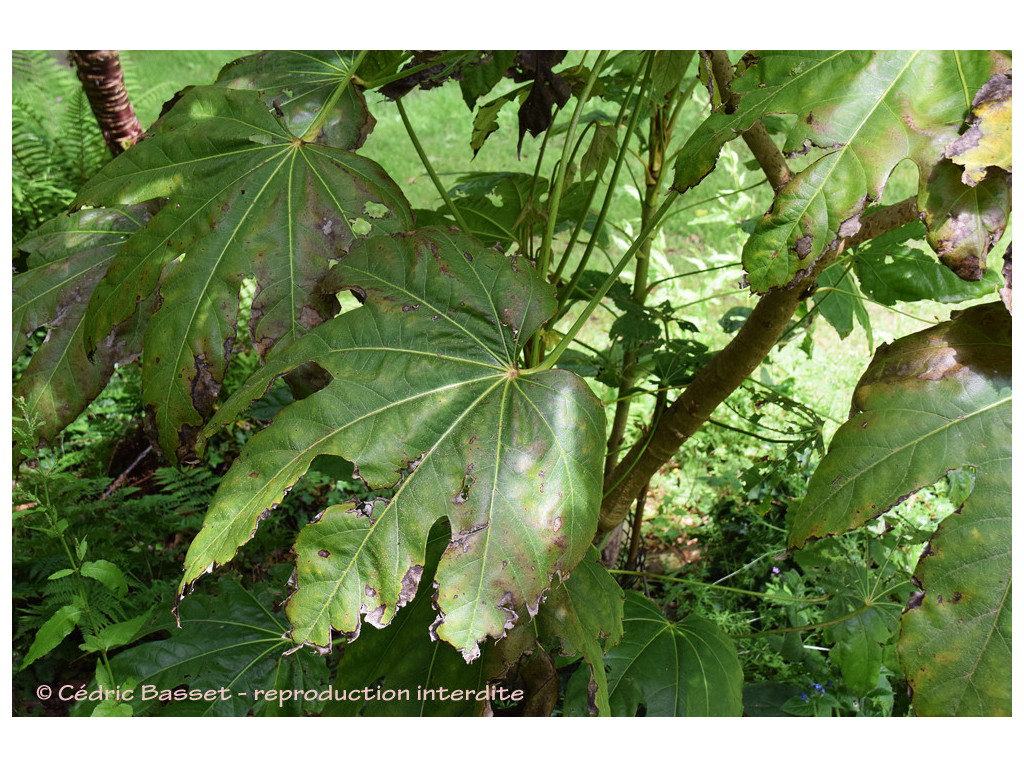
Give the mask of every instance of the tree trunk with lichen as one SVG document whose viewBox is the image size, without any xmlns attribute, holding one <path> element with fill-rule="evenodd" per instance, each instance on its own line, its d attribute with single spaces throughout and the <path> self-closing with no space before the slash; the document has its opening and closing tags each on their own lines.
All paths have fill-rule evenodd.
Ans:
<svg viewBox="0 0 1024 768">
<path fill-rule="evenodd" d="M 69 52 L 79 79 L 108 148 L 115 157 L 138 141 L 144 132 L 136 116 L 125 86 L 118 50 L 76 50 Z"/>
</svg>

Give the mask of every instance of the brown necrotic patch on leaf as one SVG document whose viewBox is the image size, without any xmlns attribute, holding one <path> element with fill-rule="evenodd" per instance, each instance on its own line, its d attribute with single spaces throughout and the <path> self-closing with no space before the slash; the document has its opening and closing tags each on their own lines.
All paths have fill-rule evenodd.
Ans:
<svg viewBox="0 0 1024 768">
<path fill-rule="evenodd" d="M 479 533 L 488 529 L 490 523 L 483 524 L 463 531 L 453 532 L 450 543 L 449 544 L 447 550 L 460 550 L 466 554 L 469 550 L 471 537 Z"/>
<path fill-rule="evenodd" d="M 943 264 L 964 280 L 977 281 L 983 277 L 988 253 L 1003 234 L 1008 222 L 1010 203 L 1009 174 L 994 167 L 981 182 L 970 188 L 961 183 L 959 167 L 949 160 L 942 160 L 932 169 L 922 200 L 929 243 Z"/>
<path fill-rule="evenodd" d="M 468 500 L 470 491 L 476 480 L 472 473 L 474 466 L 471 462 L 466 468 L 463 482 L 458 493 L 452 500 L 454 504 L 460 505 L 464 504 Z"/>
<path fill-rule="evenodd" d="M 399 607 L 403 606 L 412 601 L 415 596 L 424 571 L 423 565 L 412 565 L 403 577 L 398 602 Z"/>
<path fill-rule="evenodd" d="M 384 616 L 386 609 L 386 604 L 380 604 L 367 613 L 365 613 L 364 620 L 372 626 L 378 629 L 382 629 L 387 624 L 384 620 Z"/>
<path fill-rule="evenodd" d="M 796 252 L 800 258 L 806 258 L 811 252 L 813 241 L 813 236 L 809 234 L 796 240 L 795 247 Z"/>
</svg>

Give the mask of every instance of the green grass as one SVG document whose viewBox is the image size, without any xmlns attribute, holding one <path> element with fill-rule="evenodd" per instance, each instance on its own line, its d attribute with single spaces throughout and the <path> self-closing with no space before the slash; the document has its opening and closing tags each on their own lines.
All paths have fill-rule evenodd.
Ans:
<svg viewBox="0 0 1024 768">
<path fill-rule="evenodd" d="M 203 85 L 212 83 L 223 66 L 240 56 L 253 52 L 240 50 L 210 51 L 186 51 L 160 50 L 138 51 L 126 50 L 121 52 L 122 65 L 125 71 L 126 84 L 140 123 L 145 128 L 157 119 L 163 104 L 173 97 L 175 93 L 187 85 Z"/>
</svg>

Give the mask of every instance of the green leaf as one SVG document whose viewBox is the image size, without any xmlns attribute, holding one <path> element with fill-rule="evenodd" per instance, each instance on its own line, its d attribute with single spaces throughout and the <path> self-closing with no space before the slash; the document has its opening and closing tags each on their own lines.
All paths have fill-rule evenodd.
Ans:
<svg viewBox="0 0 1024 768">
<path fill-rule="evenodd" d="M 879 349 L 854 392 L 851 418 L 837 431 L 827 454 L 813 475 L 804 501 L 789 513 L 790 546 L 802 546 L 807 540 L 850 530 L 887 511 L 903 497 L 938 480 L 949 470 L 978 464 L 1009 450 L 1010 356 L 1009 315 L 1000 304 L 986 304 L 966 310 L 955 320 L 943 323 Z"/>
<path fill-rule="evenodd" d="M 479 61 L 463 67 L 461 71 L 460 88 L 466 105 L 472 110 L 478 99 L 491 91 L 502 79 L 505 73 L 512 65 L 518 52 L 513 50 L 490 51 Z"/>
<path fill-rule="evenodd" d="M 946 323 L 902 339 L 880 350 L 855 389 L 852 418 L 838 430 L 828 453 L 813 476 L 804 503 L 790 515 L 790 544 L 797 547 L 814 538 L 851 529 L 888 510 L 901 499 L 955 469 L 969 467 L 975 472 L 975 485 L 963 506 L 940 525 L 918 567 L 916 577 L 925 592 L 912 600 L 904 619 L 899 651 L 914 693 L 914 709 L 920 714 L 1010 714 L 1009 652 L 1010 624 L 1011 351 L 1010 316 L 1000 302 L 972 307 Z"/>
<path fill-rule="evenodd" d="M 338 303 L 321 289 L 332 262 L 344 255 L 361 232 L 398 231 L 411 225 L 411 214 L 399 189 L 377 164 L 343 149 L 303 141 L 288 130 L 287 120 L 269 112 L 257 93 L 212 87 L 190 89 L 160 122 L 155 133 L 110 163 L 80 191 L 75 205 L 108 205 L 169 196 L 165 207 L 123 246 L 93 293 L 84 326 L 89 347 L 134 314 L 136 303 L 157 292 L 161 304 L 146 329 L 143 357 L 143 403 L 156 428 L 162 450 L 167 457 L 187 458 L 195 435 L 210 414 L 236 340 L 240 285 L 247 275 L 257 282 L 248 331 L 261 356 L 279 341 L 290 341 L 334 314 Z M 299 100 L 295 108 L 309 109 L 309 100 Z"/>
<path fill-rule="evenodd" d="M 525 92 L 525 86 L 507 93 L 479 107 L 473 122 L 473 128 L 470 141 L 470 146 L 475 157 L 488 137 L 500 127 L 497 121 L 497 117 L 502 108 Z"/>
<path fill-rule="evenodd" d="M 103 583 L 106 587 L 119 596 L 124 597 L 128 591 L 128 586 L 123 573 L 117 565 L 106 560 L 98 560 L 82 563 L 80 573 L 85 577 L 94 579 Z"/>
<path fill-rule="evenodd" d="M 334 687 L 339 693 L 346 692 L 344 700 L 335 700 L 325 707 L 323 716 L 464 716 L 478 714 L 483 705 L 475 699 L 455 701 L 449 696 L 452 690 L 482 691 L 487 687 L 483 660 L 467 666 L 460 654 L 447 644 L 430 639 L 430 627 L 436 617 L 429 591 L 420 590 L 414 600 L 385 628 L 363 630 L 360 641 L 346 648 L 339 662 Z M 450 537 L 447 526 L 438 525 L 428 538 L 425 577 L 432 582 L 437 563 Z M 360 691 L 365 688 L 394 691 L 394 698 L 384 702 L 385 694 L 377 694 L 373 699 L 349 697 L 347 691 Z M 446 698 L 442 698 L 441 688 L 449 689 Z"/>
<path fill-rule="evenodd" d="M 128 644 L 135 640 L 150 617 L 152 611 L 150 610 L 130 620 L 106 626 L 96 635 L 86 634 L 84 643 L 79 646 L 81 650 L 88 652 L 105 652 Z"/>
<path fill-rule="evenodd" d="M 132 705 L 116 698 L 104 698 L 92 712 L 92 717 L 131 717 L 135 713 Z M 96 663 L 95 678 L 98 688 L 108 691 L 118 691 L 118 681 L 113 680 L 108 673 L 102 659 L 98 658 Z M 130 679 L 122 681 L 124 690 L 133 689 L 136 681 Z"/>
<path fill-rule="evenodd" d="M 92 713 L 92 717 L 132 717 L 134 711 L 132 705 L 126 702 L 121 702 L 114 699 L 106 699 L 98 704 Z"/>
<path fill-rule="evenodd" d="M 758 223 L 742 252 L 750 286 L 761 293 L 790 283 L 809 268 L 824 251 L 860 229 L 859 219 L 868 203 L 879 200 L 894 166 L 907 157 L 917 163 L 923 180 L 960 127 L 969 105 L 964 97 L 980 88 L 992 73 L 992 61 L 986 52 L 866 51 L 802 52 L 764 52 L 746 59 L 744 72 L 732 85 L 740 103 L 732 113 L 715 112 L 686 143 L 677 162 L 674 187 L 681 192 L 695 185 L 714 168 L 722 144 L 749 128 L 761 115 L 784 113 L 797 115 L 782 150 L 787 153 L 825 150 L 778 191 L 771 209 Z"/>
<path fill-rule="evenodd" d="M 996 270 L 987 270 L 981 281 L 971 282 L 960 279 L 953 272 L 936 261 L 935 257 L 915 247 L 910 240 L 924 238 L 926 234 L 924 224 L 918 221 L 870 240 L 853 251 L 854 269 L 863 292 L 873 300 L 887 306 L 892 306 L 901 301 L 935 301 L 947 303 L 957 303 L 982 297 L 997 291 L 1002 283 Z"/>
<path fill-rule="evenodd" d="M 557 369 L 533 372 L 518 369 L 521 345 L 556 309 L 551 290 L 524 260 L 486 249 L 465 236 L 425 230 L 400 236 L 373 238 L 359 245 L 333 269 L 334 289 L 353 288 L 366 297 L 364 306 L 329 321 L 268 362 L 220 411 L 207 434 L 229 420 L 289 369 L 313 359 L 333 377 L 328 387 L 282 410 L 273 424 L 251 440 L 226 476 L 187 557 L 183 589 L 216 564 L 229 561 L 318 454 L 339 455 L 353 462 L 370 490 L 390 491 L 390 498 L 333 506 L 299 535 L 297 590 L 287 605 L 294 641 L 330 648 L 332 629 L 354 638 L 364 615 L 373 626 L 384 627 L 416 592 L 423 571 L 426 534 L 437 519 L 447 517 L 454 533 L 437 571 L 438 636 L 462 650 L 467 662 L 479 655 L 478 643 L 488 636 L 498 638 L 521 617 L 534 612 L 555 573 L 568 573 L 583 557 L 595 532 L 600 498 L 605 414 L 599 401 L 576 375 Z"/>
<path fill-rule="evenodd" d="M 22 664 L 20 669 L 24 669 L 37 660 L 55 648 L 74 630 L 81 615 L 81 609 L 76 605 L 65 605 L 59 609 L 39 628 Z"/>
<path fill-rule="evenodd" d="M 634 716 L 640 702 L 646 705 L 646 716 L 738 716 L 742 714 L 742 672 L 735 647 L 730 639 L 710 621 L 696 616 L 690 616 L 678 622 L 671 623 L 653 602 L 639 593 L 631 591 L 626 593 L 622 641 L 606 654 L 612 711 L 617 716 Z"/>
<path fill-rule="evenodd" d="M 62 578 L 75 573 L 75 569 L 62 569 L 55 572 L 48 577 L 48 580 L 54 580 Z"/>
<path fill-rule="evenodd" d="M 28 410 L 42 420 L 39 436 L 49 441 L 76 418 L 102 390 L 116 366 L 132 359 L 141 350 L 141 334 L 135 322 L 121 323 L 97 342 L 97 348 L 91 359 L 85 353 L 83 325 L 87 300 L 119 249 L 149 218 L 149 213 L 141 206 L 105 209 L 91 209 L 56 217 L 19 242 L 15 248 L 28 254 L 28 271 L 13 277 L 13 354 L 16 359 L 24 351 L 26 339 L 38 328 L 45 327 L 48 334 L 15 386 L 14 397 L 24 397 Z M 140 317 L 147 314 L 151 306 L 140 307 Z"/>
<path fill-rule="evenodd" d="M 898 628 L 899 604 L 870 603 L 859 597 L 847 594 L 834 597 L 830 602 L 823 617 L 824 622 L 835 622 L 826 629 L 826 640 L 835 643 L 829 655 L 842 672 L 844 682 L 857 696 L 865 696 L 878 685 L 883 659 L 884 644 L 895 634 Z"/>
<path fill-rule="evenodd" d="M 744 717 L 783 717 L 788 715 L 782 708 L 788 700 L 799 696 L 800 690 L 799 686 L 791 683 L 777 682 L 772 681 L 746 684 L 743 689 Z"/>
<path fill-rule="evenodd" d="M 678 89 L 684 75 L 695 52 L 691 50 L 659 50 L 654 53 L 651 90 L 653 99 L 657 101 L 664 100 L 672 92 Z"/>
<path fill-rule="evenodd" d="M 594 135 L 580 162 L 580 176 L 583 180 L 593 173 L 600 179 L 609 161 L 616 157 L 618 150 L 618 138 L 616 126 L 597 123 L 595 126 Z"/>
<path fill-rule="evenodd" d="M 136 715 L 156 714 L 170 716 L 243 716 L 247 714 L 297 714 L 318 709 L 319 701 L 304 702 L 266 692 L 315 691 L 319 694 L 326 689 L 326 666 L 323 659 L 303 651 L 287 655 L 282 654 L 294 646 L 282 637 L 288 628 L 269 608 L 276 596 L 248 591 L 234 580 L 226 577 L 217 582 L 217 595 L 198 595 L 180 608 L 180 629 L 172 629 L 170 638 L 140 644 L 117 654 L 110 661 L 115 680 L 135 680 L 133 704 Z M 89 714 L 93 704 L 87 701 L 73 709 L 73 715 Z M 217 693 L 203 698 L 210 690 Z"/>
<path fill-rule="evenodd" d="M 609 690 L 603 655 L 604 651 L 618 643 L 623 632 L 623 593 L 617 582 L 599 562 L 597 550 L 592 547 L 589 553 L 543 604 L 537 620 L 539 634 L 557 638 L 564 656 L 582 655 L 590 667 L 593 696 L 589 695 L 591 686 L 588 686 L 588 710 L 593 714 L 610 715 Z"/>
<path fill-rule="evenodd" d="M 515 173 L 478 173 L 461 176 L 457 185 L 450 190 L 452 202 L 462 215 L 470 233 L 486 245 L 499 244 L 506 249 L 518 239 L 517 229 L 524 214 L 532 206 L 539 209 L 538 195 L 547 188 L 547 181 L 542 179 L 535 180 L 533 174 Z"/>
<path fill-rule="evenodd" d="M 814 293 L 814 305 L 825 319 L 834 327 L 841 339 L 845 339 L 853 330 L 855 319 L 865 329 L 869 348 L 874 348 L 871 331 L 870 317 L 865 306 L 863 297 L 854 282 L 850 274 L 849 265 L 837 262 L 824 270 L 818 278 L 819 289 Z"/>
<path fill-rule="evenodd" d="M 918 715 L 1007 716 L 1012 714 L 1011 663 L 1012 632 L 1011 555 L 1011 529 L 1010 518 L 1012 473 L 1008 444 L 1004 456 L 977 464 L 978 479 L 970 497 L 959 510 L 941 523 L 915 573 L 924 593 L 903 616 L 899 651 L 913 695 L 913 708 Z"/>
<path fill-rule="evenodd" d="M 257 91 L 267 108 L 282 117 L 287 130 L 294 136 L 343 149 L 357 149 L 362 145 L 376 122 L 369 114 L 361 89 L 349 87 L 357 57 L 354 51 L 278 51 L 265 51 L 239 59 L 223 67 L 215 84 L 227 88 Z M 305 136 L 319 123 L 320 127 L 316 136 Z M 323 118 L 324 109 L 329 115 Z"/>
</svg>

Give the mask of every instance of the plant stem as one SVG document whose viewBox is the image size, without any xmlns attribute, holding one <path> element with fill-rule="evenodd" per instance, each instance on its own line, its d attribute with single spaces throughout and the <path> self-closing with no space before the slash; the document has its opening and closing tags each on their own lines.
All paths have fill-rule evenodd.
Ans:
<svg viewBox="0 0 1024 768">
<path fill-rule="evenodd" d="M 707 583 L 699 581 L 629 570 L 609 569 L 609 573 L 617 575 L 630 575 L 641 576 L 651 579 L 683 584 L 691 586 L 730 592 L 764 599 L 784 602 L 819 603 L 828 601 L 832 597 L 828 596 L 813 598 L 800 598 L 795 596 L 770 594 Z"/>
<path fill-rule="evenodd" d="M 784 634 L 794 632 L 810 631 L 824 628 L 838 624 L 861 615 L 870 606 L 867 603 L 856 610 L 848 614 L 830 621 L 796 627 L 791 627 L 768 630 L 765 630 L 747 635 L 737 635 L 731 636 L 735 639 L 750 639 L 773 634 Z"/>
<path fill-rule="evenodd" d="M 413 146 L 433 183 L 462 232 L 469 234 L 470 230 L 458 209 L 453 203 L 447 191 L 438 176 L 418 139 L 404 107 L 403 101 L 400 97 L 396 102 L 401 119 Z"/>
<path fill-rule="evenodd" d="M 50 499 L 49 485 L 44 485 L 45 506 L 44 511 L 52 529 L 56 534 L 64 550 L 73 571 L 80 599 L 94 637 L 99 634 L 99 629 L 94 618 L 85 588 L 81 571 L 82 565 L 71 551 L 63 533 L 57 524 L 58 520 L 53 511 Z M 102 663 L 110 680 L 115 680 L 105 650 L 101 650 L 100 654 Z"/>
<path fill-rule="evenodd" d="M 604 225 L 617 185 L 618 178 L 628 152 L 628 146 L 638 121 L 640 100 L 650 85 L 653 66 L 653 56 L 649 54 L 642 82 L 632 114 L 616 159 L 602 206 L 589 241 L 569 283 L 565 288 L 559 291 L 558 302 L 558 310 L 553 317 L 557 317 L 573 293 L 597 243 L 597 237 Z M 620 122 L 629 98 L 623 104 L 619 118 Z"/>
<path fill-rule="evenodd" d="M 559 206 L 564 189 L 566 175 L 572 149 L 575 143 L 574 139 L 582 113 L 591 92 L 598 78 L 608 52 L 600 51 L 587 82 L 577 100 L 577 104 L 569 123 L 563 144 L 561 157 L 548 201 L 547 220 L 538 261 L 538 270 L 541 276 L 546 278 L 549 263 L 554 232 L 557 223 Z"/>
<path fill-rule="evenodd" d="M 644 242 L 659 225 L 678 195 L 674 190 L 670 190 L 660 208 L 653 216 L 647 227 L 640 234 L 619 260 L 615 267 L 581 313 L 570 329 L 563 336 L 560 342 L 537 368 L 537 370 L 547 370 L 554 366 L 560 356 L 566 350 L 594 310 L 614 284 L 618 276 L 626 265 L 630 263 Z"/>
</svg>

